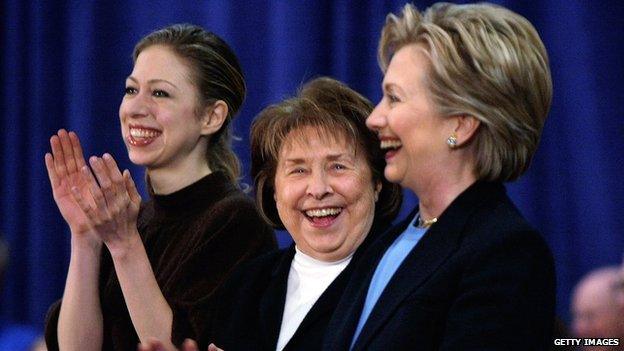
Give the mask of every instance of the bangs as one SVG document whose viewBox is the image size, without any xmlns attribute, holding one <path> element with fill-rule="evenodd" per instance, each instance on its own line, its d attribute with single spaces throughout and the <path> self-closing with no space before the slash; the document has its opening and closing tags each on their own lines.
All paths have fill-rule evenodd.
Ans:
<svg viewBox="0 0 624 351">
<path fill-rule="evenodd" d="M 347 146 L 350 146 L 354 152 L 363 141 L 358 138 L 358 133 L 355 126 L 346 118 L 338 118 L 331 116 L 329 112 L 324 110 L 309 100 L 302 100 L 297 108 L 289 106 L 278 111 L 273 111 L 273 117 L 271 125 L 264 129 L 267 134 L 264 138 L 265 144 L 263 148 L 263 158 L 277 160 L 279 154 L 283 147 L 299 146 L 306 147 L 310 146 L 309 141 L 311 135 L 324 142 L 331 143 L 343 143 Z"/>
</svg>

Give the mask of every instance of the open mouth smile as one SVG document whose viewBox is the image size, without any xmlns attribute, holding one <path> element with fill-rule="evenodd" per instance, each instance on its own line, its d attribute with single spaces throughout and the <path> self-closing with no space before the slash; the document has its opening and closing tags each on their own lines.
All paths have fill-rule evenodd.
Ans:
<svg viewBox="0 0 624 351">
<path fill-rule="evenodd" d="M 153 128 L 137 126 L 129 125 L 129 134 L 127 138 L 129 143 L 134 146 L 145 146 L 151 143 L 163 133 L 161 131 Z"/>
<path fill-rule="evenodd" d="M 381 140 L 380 147 L 383 152 L 385 152 L 385 156 L 386 160 L 393 157 L 398 151 L 402 146 L 402 144 L 400 140 L 396 138 L 381 138 Z"/>
<path fill-rule="evenodd" d="M 318 227 L 327 227 L 331 225 L 342 212 L 343 208 L 341 207 L 326 207 L 324 208 L 320 208 L 310 209 L 302 211 L 305 217 L 310 221 L 313 226 Z"/>
</svg>

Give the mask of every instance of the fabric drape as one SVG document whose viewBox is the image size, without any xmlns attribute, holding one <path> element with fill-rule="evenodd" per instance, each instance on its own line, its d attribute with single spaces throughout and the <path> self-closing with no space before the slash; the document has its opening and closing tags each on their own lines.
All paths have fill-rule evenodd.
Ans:
<svg viewBox="0 0 624 351">
<path fill-rule="evenodd" d="M 0 320 L 41 325 L 48 306 L 62 295 L 69 259 L 69 232 L 54 203 L 42 158 L 49 149 L 49 137 L 60 128 L 75 130 L 82 139 L 86 155 L 110 153 L 141 182 L 144 172 L 129 162 L 120 134 L 118 110 L 124 89 L 124 80 L 132 70 L 131 54 L 134 43 L 150 31 L 178 21 L 199 24 L 223 37 L 239 56 L 246 78 L 249 93 L 242 110 L 232 124 L 240 139 L 234 145 L 248 173 L 249 167 L 249 126 L 253 117 L 264 107 L 292 95 L 300 84 L 318 75 L 330 75 L 345 82 L 377 103 L 382 76 L 376 61 L 377 44 L 386 13 L 399 10 L 405 1 L 348 1 L 344 0 L 262 1 L 65 1 L 5 0 L 0 2 L 0 165 L 0 229 L 11 248 L 10 264 L 0 299 Z M 624 66 L 621 61 L 624 53 L 624 3 L 620 1 L 534 1 L 495 1 L 527 17 L 537 28 L 549 52 L 554 84 L 554 100 L 539 149 L 527 174 L 516 183 L 508 185 L 509 194 L 533 226 L 543 233 L 554 254 L 557 272 L 558 314 L 567 320 L 570 289 L 584 273 L 599 266 L 621 262 L 624 249 L 624 219 L 621 202 L 624 197 L 624 183 L 621 179 L 624 151 L 620 144 L 624 133 Z M 416 200 L 408 194 L 403 208 L 413 208 Z M 433 1 L 413 1 L 422 10 Z M 282 247 L 289 239 L 281 233 Z"/>
</svg>

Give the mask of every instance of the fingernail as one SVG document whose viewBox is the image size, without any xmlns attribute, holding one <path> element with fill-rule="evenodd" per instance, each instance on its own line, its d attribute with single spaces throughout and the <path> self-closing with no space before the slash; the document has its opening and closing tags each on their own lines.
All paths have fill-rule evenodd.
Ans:
<svg viewBox="0 0 624 351">
<path fill-rule="evenodd" d="M 110 160 L 112 158 L 110 154 L 106 153 L 104 153 L 103 156 L 103 158 Z"/>
</svg>

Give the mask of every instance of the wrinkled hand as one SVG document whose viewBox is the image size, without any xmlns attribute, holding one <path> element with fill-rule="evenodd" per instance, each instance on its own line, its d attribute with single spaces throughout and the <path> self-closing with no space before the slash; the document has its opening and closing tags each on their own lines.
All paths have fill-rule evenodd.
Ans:
<svg viewBox="0 0 624 351">
<path fill-rule="evenodd" d="M 74 185 L 71 189 L 73 197 L 78 204 L 81 210 L 85 213 L 96 233 L 106 245 L 113 256 L 130 248 L 134 240 L 140 240 L 137 228 L 137 220 L 141 199 L 134 182 L 128 170 L 121 173 L 115 161 L 111 155 L 105 153 L 102 158 L 91 157 L 89 161 L 91 169 L 84 164 L 81 168 L 82 179 L 90 192 L 86 193 Z"/>
<path fill-rule="evenodd" d="M 156 339 L 151 339 L 146 342 L 138 345 L 138 351 L 177 351 L 179 350 L 172 346 L 166 346 L 160 341 Z M 198 346 L 195 341 L 187 338 L 184 342 L 180 351 L 199 351 Z M 224 351 L 216 346 L 213 343 L 208 346 L 208 351 Z"/>
<path fill-rule="evenodd" d="M 87 236 L 92 229 L 91 222 L 72 195 L 71 188 L 76 188 L 81 194 L 85 195 L 89 193 L 87 184 L 83 178 L 80 170 L 85 164 L 81 146 L 77 135 L 73 132 L 68 132 L 61 128 L 57 134 L 51 137 L 50 141 L 52 154 L 46 152 L 45 159 L 45 163 L 52 189 L 54 199 L 63 217 L 74 234 Z M 100 241 L 97 237 L 93 236 L 89 239 Z"/>
</svg>

